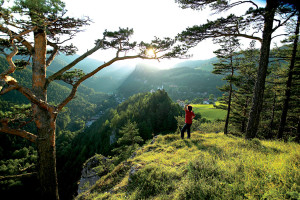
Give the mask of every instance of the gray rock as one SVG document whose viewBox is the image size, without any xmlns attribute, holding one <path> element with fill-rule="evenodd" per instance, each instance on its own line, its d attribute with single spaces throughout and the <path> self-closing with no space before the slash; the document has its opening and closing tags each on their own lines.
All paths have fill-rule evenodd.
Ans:
<svg viewBox="0 0 300 200">
<path fill-rule="evenodd" d="M 112 163 L 109 158 L 105 157 L 101 155 L 96 155 L 94 156 L 88 160 L 86 162 L 83 166 L 82 172 L 81 173 L 81 177 L 79 181 L 78 188 L 78 194 L 79 194 L 86 191 L 87 190 L 97 182 L 101 177 L 109 172 L 109 167 Z"/>
<path fill-rule="evenodd" d="M 132 176 L 138 171 L 142 168 L 142 165 L 138 164 L 135 164 L 135 165 L 131 167 L 129 174 L 128 182 L 131 182 L 132 180 Z"/>
</svg>

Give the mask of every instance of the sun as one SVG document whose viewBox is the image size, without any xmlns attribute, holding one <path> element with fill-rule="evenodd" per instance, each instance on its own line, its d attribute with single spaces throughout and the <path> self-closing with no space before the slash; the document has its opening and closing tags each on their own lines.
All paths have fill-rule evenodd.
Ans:
<svg viewBox="0 0 300 200">
<path fill-rule="evenodd" d="M 150 48 L 146 50 L 146 53 L 147 57 L 154 58 L 156 57 L 156 53 L 154 49 L 152 48 Z"/>
</svg>

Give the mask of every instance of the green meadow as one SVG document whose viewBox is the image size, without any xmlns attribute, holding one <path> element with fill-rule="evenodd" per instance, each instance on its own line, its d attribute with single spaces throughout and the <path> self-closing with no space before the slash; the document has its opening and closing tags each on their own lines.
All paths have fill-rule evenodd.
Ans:
<svg viewBox="0 0 300 200">
<path fill-rule="evenodd" d="M 224 120 L 226 115 L 226 110 L 219 109 L 215 108 L 212 104 L 191 104 L 193 107 L 193 111 L 194 111 L 196 115 L 200 113 L 202 117 L 207 119 L 211 121 L 214 121 L 218 119 Z"/>
<path fill-rule="evenodd" d="M 278 200 L 287 199 L 300 199 L 300 145 L 295 143 L 285 143 L 280 141 L 246 140 L 242 138 L 229 135 L 211 133 L 203 134 L 193 131 L 191 139 L 180 139 L 179 134 L 160 135 L 156 138 L 154 143 L 149 143 L 140 148 L 133 157 L 115 167 L 112 171 L 105 175 L 93 186 L 89 190 L 77 197 L 77 199 L 130 199 L 134 200 L 141 199 L 149 199 L 166 200 L 171 199 L 180 200 L 189 199 L 193 200 L 208 199 L 232 200 L 247 199 L 257 200 L 262 199 Z"/>
</svg>

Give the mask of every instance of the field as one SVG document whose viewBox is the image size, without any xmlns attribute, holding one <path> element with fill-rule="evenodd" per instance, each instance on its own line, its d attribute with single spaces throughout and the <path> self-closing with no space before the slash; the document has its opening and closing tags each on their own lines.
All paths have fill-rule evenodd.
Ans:
<svg viewBox="0 0 300 200">
<path fill-rule="evenodd" d="M 193 111 L 194 111 L 196 115 L 200 113 L 202 117 L 203 117 L 211 121 L 214 121 L 218 119 L 225 119 L 226 113 L 226 111 L 224 110 L 214 108 L 212 104 L 191 104 L 193 107 Z"/>
</svg>

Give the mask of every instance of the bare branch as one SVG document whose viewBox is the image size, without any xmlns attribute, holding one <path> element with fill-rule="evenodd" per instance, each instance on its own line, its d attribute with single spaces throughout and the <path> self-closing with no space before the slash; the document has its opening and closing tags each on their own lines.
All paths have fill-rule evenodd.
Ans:
<svg viewBox="0 0 300 200">
<path fill-rule="evenodd" d="M 280 27 L 287 23 L 290 19 L 296 15 L 297 11 L 294 11 L 294 12 L 289 15 L 291 16 L 288 16 L 282 23 L 280 22 L 282 21 L 278 20 L 279 21 L 277 26 L 276 26 L 272 29 L 273 33 L 275 31 Z"/>
<path fill-rule="evenodd" d="M 259 8 L 257 4 L 252 1 L 236 1 L 238 2 L 234 2 L 228 5 L 221 7 L 218 8 L 218 12 L 216 14 L 220 12 L 226 11 L 231 9 L 232 8 L 245 3 L 250 3 L 255 6 L 256 10 L 257 9 Z"/>
<path fill-rule="evenodd" d="M 0 121 L 0 122 L 2 126 L 0 128 L 0 132 L 6 133 L 14 135 L 19 136 L 28 140 L 34 143 L 36 142 L 37 138 L 37 136 L 31 133 L 24 130 L 17 129 L 13 129 L 8 127 L 8 120 L 4 119 L 3 119 L 1 120 Z"/>
<path fill-rule="evenodd" d="M 14 179 L 27 177 L 36 176 L 37 174 L 37 172 L 32 172 L 34 173 L 29 173 L 17 175 L 5 176 L 0 176 L 0 181 L 2 181 L 10 179 Z"/>
<path fill-rule="evenodd" d="M 277 37 L 284 36 L 288 36 L 288 34 L 278 34 L 280 35 L 276 35 L 271 38 L 273 39 Z"/>
<path fill-rule="evenodd" d="M 49 41 L 47 41 L 47 45 L 48 44 L 53 47 L 53 51 L 49 57 L 46 62 L 46 67 L 47 67 L 51 64 L 58 52 L 59 47 L 58 46 L 58 45 Z"/>
<path fill-rule="evenodd" d="M 80 79 L 74 84 L 71 92 L 67 98 L 59 105 L 57 106 L 57 110 L 58 112 L 62 110 L 62 108 L 70 102 L 74 97 L 76 93 L 77 89 L 82 82 L 95 74 L 104 68 L 111 65 L 112 64 L 117 61 L 122 60 L 138 58 L 143 58 L 142 56 L 138 55 L 134 56 L 130 56 L 120 57 L 116 57 L 109 61 L 103 64 L 91 72 L 87 74 Z"/>
<path fill-rule="evenodd" d="M 0 74 L 0 79 L 4 79 L 6 82 L 10 80 L 6 80 L 7 78 L 6 76 L 10 74 L 14 73 L 14 72 L 16 69 L 16 67 L 13 61 L 12 62 L 12 58 L 18 53 L 18 50 L 15 44 L 14 45 L 14 41 L 12 38 L 11 42 L 12 48 L 13 46 L 13 51 L 11 53 L 7 54 L 6 55 L 6 59 L 9 65 L 9 69 L 5 71 Z M 8 33 L 11 35 L 10 30 Z"/>
<path fill-rule="evenodd" d="M 48 110 L 51 112 L 55 111 L 54 107 L 53 107 L 46 102 L 38 98 L 33 94 L 31 90 L 18 84 L 16 80 L 13 78 L 9 76 L 3 76 L 5 77 L 1 79 L 4 80 L 8 86 L 9 87 L 5 88 L 0 87 L 1 91 L 0 90 L 0 95 L 2 95 L 10 91 L 15 90 L 16 90 L 23 94 L 29 101 L 43 109 Z"/>
<path fill-rule="evenodd" d="M 46 87 L 54 80 L 59 76 L 60 76 L 65 72 L 73 67 L 78 63 L 87 57 L 95 52 L 100 49 L 102 45 L 101 46 L 101 41 L 99 40 L 95 46 L 95 47 L 85 53 L 76 59 L 68 65 L 60 70 L 49 77 L 47 79 L 45 87 Z"/>
<path fill-rule="evenodd" d="M 149 57 L 141 55 L 135 55 L 133 56 L 128 56 L 120 57 L 116 57 L 109 61 L 103 64 L 91 72 L 87 74 L 81 78 L 74 84 L 71 92 L 67 98 L 59 105 L 57 107 L 57 112 L 61 111 L 63 107 L 69 103 L 74 97 L 76 93 L 77 89 L 82 82 L 94 75 L 101 70 L 106 67 L 111 65 L 112 64 L 117 61 L 125 60 L 138 58 L 145 59 L 150 59 L 154 60 L 154 59 L 158 60 L 164 57 L 165 56 L 157 57 L 149 58 Z"/>
<path fill-rule="evenodd" d="M 229 5 L 232 7 L 245 3 L 250 3 L 254 6 L 255 6 L 257 10 L 259 8 L 257 4 L 255 2 L 251 1 L 237 1 L 239 2 L 235 2 Z"/>
</svg>

